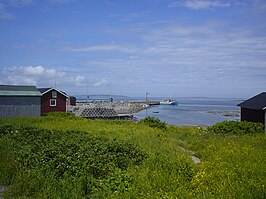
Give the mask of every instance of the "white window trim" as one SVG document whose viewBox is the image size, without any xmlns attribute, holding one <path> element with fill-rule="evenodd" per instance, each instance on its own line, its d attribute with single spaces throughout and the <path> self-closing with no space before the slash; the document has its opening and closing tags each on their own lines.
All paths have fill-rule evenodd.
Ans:
<svg viewBox="0 0 266 199">
<path fill-rule="evenodd" d="M 50 99 L 50 106 L 55 107 L 57 103 L 56 103 L 56 99 Z M 55 103 L 53 106 L 52 101 L 54 101 Z"/>
</svg>

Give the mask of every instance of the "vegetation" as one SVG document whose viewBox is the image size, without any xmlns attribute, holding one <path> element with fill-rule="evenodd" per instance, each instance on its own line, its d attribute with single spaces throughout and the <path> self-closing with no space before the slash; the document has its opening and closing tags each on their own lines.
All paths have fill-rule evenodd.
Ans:
<svg viewBox="0 0 266 199">
<path fill-rule="evenodd" d="M 230 134 L 225 123 L 215 125 L 207 129 L 192 127 L 156 126 L 161 122 L 151 118 L 135 123 L 127 121 L 112 121 L 88 120 L 67 114 L 49 114 L 48 116 L 37 118 L 24 118 L 4 119 L 0 120 L 0 185 L 9 187 L 4 194 L 4 198 L 266 198 L 266 173 L 265 169 L 266 161 L 266 135 L 257 128 L 251 128 L 252 133 L 239 133 L 234 128 Z M 191 155 L 192 153 L 201 159 L 201 163 L 195 164 L 192 160 Z M 238 128 L 243 125 L 246 130 L 246 124 L 237 123 L 231 126 Z"/>
<path fill-rule="evenodd" d="M 161 129 L 166 129 L 166 125 L 167 127 L 166 123 L 161 121 L 157 118 L 152 117 L 148 116 L 148 117 L 143 118 L 145 119 L 140 120 L 140 123 L 143 123 L 151 127 L 153 127 Z"/>
<path fill-rule="evenodd" d="M 214 125 L 209 127 L 208 130 L 213 133 L 232 134 L 241 134 L 258 133 L 263 133 L 264 131 L 263 125 L 260 123 L 256 123 L 244 121 L 243 122 L 233 121 L 223 121 L 225 122 L 218 123 Z"/>
</svg>

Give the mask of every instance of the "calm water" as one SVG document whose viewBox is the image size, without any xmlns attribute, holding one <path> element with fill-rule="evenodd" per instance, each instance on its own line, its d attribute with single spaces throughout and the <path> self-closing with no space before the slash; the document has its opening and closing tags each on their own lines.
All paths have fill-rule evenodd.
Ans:
<svg viewBox="0 0 266 199">
<path fill-rule="evenodd" d="M 142 119 L 147 116 L 151 116 L 159 119 L 169 124 L 173 124 L 184 125 L 188 124 L 193 125 L 210 125 L 227 120 L 239 120 L 240 118 L 239 114 L 241 109 L 237 106 L 242 100 L 230 99 L 203 99 L 179 99 L 178 102 L 179 102 L 178 106 L 170 105 L 162 105 L 154 106 L 149 109 L 141 111 L 135 114 L 135 116 L 138 120 Z M 228 114 L 230 116 L 224 116 Z"/>
</svg>

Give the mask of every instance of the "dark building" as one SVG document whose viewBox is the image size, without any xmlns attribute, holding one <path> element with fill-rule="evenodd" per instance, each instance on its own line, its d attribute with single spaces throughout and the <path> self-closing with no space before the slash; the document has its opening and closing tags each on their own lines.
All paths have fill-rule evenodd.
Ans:
<svg viewBox="0 0 266 199">
<path fill-rule="evenodd" d="M 263 124 L 266 131 L 265 125 L 266 123 L 266 92 L 263 92 L 237 105 L 241 107 L 241 121 L 247 121 L 254 122 L 258 122 Z"/>
<path fill-rule="evenodd" d="M 40 116 L 41 114 L 41 94 L 38 89 L 34 86 L 18 86 L 4 85 L 0 85 L 0 118 L 5 118 L 23 116 Z"/>
<path fill-rule="evenodd" d="M 76 97 L 72 96 L 70 96 L 70 105 L 72 106 L 76 106 Z"/>
<path fill-rule="evenodd" d="M 41 100 L 41 115 L 44 115 L 49 112 L 67 112 L 68 105 L 70 104 L 69 100 L 69 96 L 65 93 L 54 88 L 39 88 L 39 92 L 40 91 L 42 95 Z"/>
</svg>

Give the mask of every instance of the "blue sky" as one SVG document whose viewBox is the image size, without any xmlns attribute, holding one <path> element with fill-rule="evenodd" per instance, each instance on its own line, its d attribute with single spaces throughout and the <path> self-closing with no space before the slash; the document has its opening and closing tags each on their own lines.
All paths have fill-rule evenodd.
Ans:
<svg viewBox="0 0 266 199">
<path fill-rule="evenodd" d="M 266 90 L 266 0 L 260 0 L 0 0 L 0 84 L 35 85 L 39 87 L 54 87 L 56 81 L 56 87 L 72 95 L 89 94 L 111 93 L 132 96 L 144 96 L 147 90 L 151 96 L 163 96 L 190 97 L 200 96 L 211 97 L 249 97 Z"/>
</svg>

